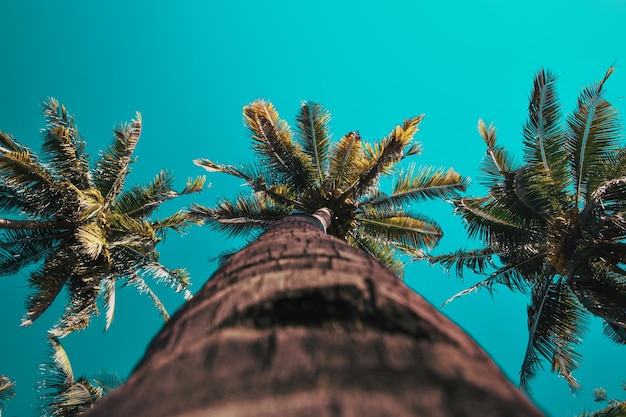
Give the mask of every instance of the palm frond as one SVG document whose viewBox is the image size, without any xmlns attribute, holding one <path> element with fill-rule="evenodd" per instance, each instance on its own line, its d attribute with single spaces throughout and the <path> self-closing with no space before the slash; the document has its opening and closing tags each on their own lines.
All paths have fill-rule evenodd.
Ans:
<svg viewBox="0 0 626 417">
<path fill-rule="evenodd" d="M 417 214 L 401 211 L 387 211 L 371 209 L 360 213 L 357 217 L 357 229 L 363 234 L 369 235 L 392 246 L 396 244 L 404 246 L 406 245 L 418 248 L 433 248 L 444 234 L 438 224 L 431 219 Z"/>
<path fill-rule="evenodd" d="M 43 111 L 47 121 L 46 136 L 42 147 L 43 153 L 49 163 L 52 170 L 59 179 L 69 181 L 79 189 L 84 190 L 90 187 L 91 177 L 88 160 L 85 150 L 85 141 L 80 135 L 74 121 L 74 117 L 69 115 L 65 107 L 59 104 L 57 100 L 52 97 L 42 103 Z"/>
<path fill-rule="evenodd" d="M 105 312 L 105 326 L 104 331 L 108 330 L 113 321 L 116 304 L 116 279 L 110 275 L 106 275 L 102 280 L 101 286 L 103 291 L 101 292 L 103 300 Z"/>
<path fill-rule="evenodd" d="M 69 247 L 62 246 L 56 251 L 47 255 L 43 265 L 39 270 L 30 274 L 29 285 L 33 290 L 26 302 L 26 315 L 22 321 L 22 326 L 28 326 L 42 314 L 43 314 L 56 298 L 63 288 L 68 280 L 72 272 L 69 260 L 71 256 Z"/>
<path fill-rule="evenodd" d="M 5 229 L 0 232 L 0 275 L 6 275 L 13 274 L 25 267 L 40 261 L 46 257 L 50 251 L 55 250 L 59 243 L 67 234 L 65 231 L 61 232 L 51 229 Z"/>
<path fill-rule="evenodd" d="M 0 375 L 0 413 L 6 408 L 7 402 L 14 398 L 15 394 L 15 383 L 6 376 L 4 375 Z"/>
<path fill-rule="evenodd" d="M 493 249 L 488 248 L 470 250 L 460 249 L 458 251 L 448 254 L 428 257 L 428 262 L 432 264 L 440 264 L 447 272 L 454 267 L 455 271 L 457 277 L 462 280 L 464 275 L 464 271 L 466 268 L 477 274 L 484 274 L 489 269 L 495 269 L 496 267 L 493 261 L 494 253 Z"/>
<path fill-rule="evenodd" d="M 385 196 L 380 195 L 373 199 L 364 201 L 358 204 L 360 207 L 381 207 L 385 208 L 394 207 L 402 207 L 414 202 L 421 202 L 429 199 L 442 198 L 460 198 L 460 192 L 465 191 L 467 180 L 461 177 L 457 172 L 452 169 L 447 169 L 428 167 L 419 169 L 416 173 L 415 165 L 411 165 L 407 170 L 403 170 L 398 174 L 394 188 L 391 195 Z"/>
<path fill-rule="evenodd" d="M 332 148 L 331 157 L 329 164 L 329 177 L 328 181 L 334 189 L 344 190 L 350 185 L 357 181 L 361 173 L 359 167 L 365 165 L 362 140 L 358 132 L 350 132 L 342 137 Z"/>
<path fill-rule="evenodd" d="M 178 196 L 173 190 L 173 178 L 170 172 L 162 171 L 147 185 L 135 185 L 128 190 L 122 192 L 112 204 L 112 211 L 125 214 L 135 218 L 145 218 L 154 212 L 159 206 L 162 203 Z"/>
<path fill-rule="evenodd" d="M 199 218 L 204 219 L 209 226 L 221 232 L 225 232 L 230 236 L 243 236 L 251 232 L 264 229 L 273 222 L 282 218 L 289 214 L 289 209 L 274 203 L 265 196 L 252 194 L 253 195 L 239 195 L 233 202 L 226 200 L 220 200 L 215 208 L 207 208 L 197 205 L 192 206 L 190 212 Z"/>
<path fill-rule="evenodd" d="M 119 194 L 123 189 L 126 178 L 130 170 L 130 164 L 134 162 L 132 155 L 135 149 L 141 134 L 142 126 L 142 121 L 141 114 L 137 112 L 135 118 L 130 123 L 118 125 L 114 130 L 114 138 L 112 143 L 106 151 L 101 152 L 99 160 L 93 172 L 93 181 L 97 189 L 102 193 L 108 205 L 115 201 Z"/>
<path fill-rule="evenodd" d="M 132 278 L 128 280 L 128 284 L 133 286 L 137 288 L 138 292 L 143 295 L 147 295 L 153 302 L 154 306 L 156 307 L 164 321 L 169 321 L 170 316 L 167 310 L 162 302 L 157 295 L 147 284 L 144 279 L 139 276 L 140 275 L 135 274 Z"/>
<path fill-rule="evenodd" d="M 348 244 L 364 251 L 376 259 L 401 279 L 404 277 L 404 263 L 395 256 L 396 252 L 393 248 L 374 238 L 367 234 L 361 233 L 358 229 L 351 232 L 348 236 Z"/>
<path fill-rule="evenodd" d="M 417 133 L 419 124 L 423 118 L 423 115 L 408 119 L 401 126 L 397 126 L 387 137 L 380 142 L 373 144 L 365 144 L 365 158 L 359 160 L 365 165 L 359 167 L 361 173 L 358 179 L 344 194 L 359 197 L 367 194 L 375 188 L 381 175 L 390 173 L 392 167 L 406 156 L 416 153 L 417 147 L 412 146 L 413 137 Z"/>
<path fill-rule="evenodd" d="M 478 130 L 481 137 L 487 146 L 487 156 L 483 161 L 481 168 L 481 172 L 486 175 L 486 180 L 488 181 L 485 185 L 489 187 L 502 180 L 508 174 L 512 172 L 516 169 L 516 162 L 510 157 L 505 149 L 496 143 L 497 139 L 496 128 L 491 123 L 488 127 L 481 118 L 478 122 Z"/>
<path fill-rule="evenodd" d="M 330 119 L 330 113 L 319 104 L 311 102 L 303 102 L 296 119 L 298 136 L 303 150 L 313 165 L 317 182 L 321 185 L 324 181 L 328 167 L 328 163 L 330 143 L 330 135 L 328 131 L 328 123 Z"/>
<path fill-rule="evenodd" d="M 530 98 L 529 111 L 529 118 L 523 129 L 525 160 L 531 167 L 535 167 L 540 171 L 547 182 L 551 185 L 550 189 L 554 194 L 555 199 L 564 195 L 568 186 L 568 176 L 567 159 L 565 149 L 565 137 L 560 120 L 560 108 L 555 86 L 557 77 L 551 71 L 540 70 L 535 77 L 533 89 Z"/>
<path fill-rule="evenodd" d="M 560 376 L 567 380 L 571 390 L 575 391 L 581 388 L 571 373 L 578 367 L 580 355 L 573 349 L 579 342 L 586 329 L 585 318 L 585 311 L 567 285 L 561 279 L 555 280 L 551 274 L 543 278 L 543 284 L 534 286 L 528 311 L 528 319 L 529 337 L 526 351 L 520 372 L 520 388 L 526 392 L 530 392 L 530 381 L 542 367 L 540 356 L 548 360 L 552 365 L 552 372 L 558 372 Z"/>
<path fill-rule="evenodd" d="M 613 66 L 607 72 L 603 80 L 584 89 L 579 96 L 577 109 L 568 118 L 568 127 L 566 131 L 566 143 L 568 155 L 571 165 L 571 175 L 573 180 L 575 203 L 580 207 L 582 203 L 586 202 L 599 185 L 599 182 L 603 180 L 600 170 L 603 166 L 607 155 L 617 151 L 621 128 L 617 109 L 603 98 L 603 86 L 613 71 Z"/>
<path fill-rule="evenodd" d="M 621 326 L 617 324 L 605 321 L 603 324 L 603 334 L 614 342 L 618 344 L 626 345 L 626 326 Z"/>
<path fill-rule="evenodd" d="M 86 265 L 79 265 L 72 274 L 67 282 L 67 288 L 69 296 L 69 300 L 66 306 L 64 313 L 54 326 L 49 332 L 53 336 L 62 338 L 75 331 L 79 331 L 87 328 L 92 317 L 98 315 L 98 310 L 96 301 L 100 293 L 100 284 L 102 273 L 95 273 Z"/>
<path fill-rule="evenodd" d="M 244 108 L 244 117 L 254 143 L 254 148 L 267 166 L 274 171 L 282 184 L 292 183 L 295 189 L 302 190 L 314 184 L 315 174 L 313 165 L 299 145 L 293 141 L 291 131 L 287 123 L 279 117 L 278 113 L 272 104 L 259 99 Z"/>
</svg>

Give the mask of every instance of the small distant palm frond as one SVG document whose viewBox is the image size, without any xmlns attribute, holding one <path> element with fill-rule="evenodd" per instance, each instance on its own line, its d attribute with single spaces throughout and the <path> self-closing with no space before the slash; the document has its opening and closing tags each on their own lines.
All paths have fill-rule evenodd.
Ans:
<svg viewBox="0 0 626 417">
<path fill-rule="evenodd" d="M 15 395 L 15 383 L 6 376 L 4 375 L 0 375 L 0 413 L 6 408 L 7 402 L 13 399 Z"/>
</svg>

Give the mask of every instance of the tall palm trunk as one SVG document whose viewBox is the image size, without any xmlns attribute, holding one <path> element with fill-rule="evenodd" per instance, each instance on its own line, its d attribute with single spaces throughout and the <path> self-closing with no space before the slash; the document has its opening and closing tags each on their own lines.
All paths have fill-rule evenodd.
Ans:
<svg viewBox="0 0 626 417">
<path fill-rule="evenodd" d="M 466 335 L 373 258 L 324 233 L 318 220 L 310 216 L 296 215 L 276 223 L 258 239 L 225 262 L 194 298 L 178 311 L 151 343 L 144 357 L 126 383 L 96 405 L 88 416 L 367 416 L 541 416 L 540 412 L 510 383 L 485 353 Z"/>
</svg>

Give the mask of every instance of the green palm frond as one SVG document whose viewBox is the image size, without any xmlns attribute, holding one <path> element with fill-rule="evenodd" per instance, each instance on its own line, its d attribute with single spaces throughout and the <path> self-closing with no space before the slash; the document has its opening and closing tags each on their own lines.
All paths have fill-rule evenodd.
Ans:
<svg viewBox="0 0 626 417">
<path fill-rule="evenodd" d="M 363 201 L 357 205 L 361 207 L 381 207 L 385 208 L 406 206 L 414 202 L 421 202 L 429 199 L 442 198 L 460 198 L 460 192 L 465 191 L 467 183 L 457 172 L 452 169 L 446 169 L 429 167 L 423 168 L 416 172 L 416 166 L 412 165 L 406 170 L 400 171 L 397 176 L 395 185 L 391 195 L 387 196 L 379 196 L 373 199 Z"/>
<path fill-rule="evenodd" d="M 363 143 L 358 132 L 350 132 L 342 137 L 332 148 L 331 156 L 329 166 L 329 177 L 328 181 L 332 187 L 340 190 L 344 190 L 350 185 L 356 182 L 361 174 L 359 167 L 365 165 L 363 149 Z"/>
<path fill-rule="evenodd" d="M 160 203 L 176 197 L 176 193 L 173 190 L 173 178 L 170 172 L 162 171 L 147 185 L 138 185 L 132 186 L 129 190 L 122 192 L 112 204 L 112 208 L 114 212 L 122 213 L 135 218 L 139 218 L 148 216 L 156 210 Z"/>
<path fill-rule="evenodd" d="M 495 269 L 493 258 L 495 254 L 492 248 L 484 248 L 471 250 L 460 249 L 450 254 L 434 256 L 428 256 L 429 263 L 441 265 L 447 272 L 454 267 L 456 275 L 459 279 L 463 279 L 465 269 L 468 269 L 478 274 L 484 274 L 489 269 Z"/>
<path fill-rule="evenodd" d="M 578 107 L 568 118 L 568 127 L 566 131 L 566 143 L 568 155 L 571 165 L 571 175 L 573 179 L 574 193 L 574 200 L 578 206 L 587 201 L 591 194 L 595 191 L 603 177 L 599 171 L 604 165 L 606 156 L 617 151 L 621 128 L 617 109 L 603 98 L 603 86 L 615 68 L 610 67 L 603 80 L 584 89 L 579 96 Z"/>
<path fill-rule="evenodd" d="M 320 184 L 324 182 L 326 175 L 328 162 L 330 142 L 330 136 L 328 130 L 328 123 L 330 119 L 330 113 L 319 104 L 311 102 L 303 102 L 296 119 L 299 137 L 302 149 L 312 163 L 315 173 L 315 180 Z"/>
<path fill-rule="evenodd" d="M 42 147 L 43 153 L 55 173 L 60 179 L 69 181 L 78 188 L 82 190 L 89 188 L 91 180 L 88 158 L 85 152 L 85 142 L 79 133 L 74 121 L 74 117 L 69 115 L 65 107 L 59 104 L 57 100 L 52 97 L 42 103 L 43 111 L 47 121 L 46 136 Z"/>
<path fill-rule="evenodd" d="M 225 232 L 230 236 L 242 236 L 248 233 L 265 229 L 271 223 L 284 217 L 290 213 L 290 208 L 278 205 L 274 203 L 269 199 L 261 195 L 251 194 L 253 195 L 239 195 L 233 202 L 226 200 L 220 200 L 215 208 L 207 208 L 197 205 L 191 207 L 191 213 L 199 217 L 204 219 L 209 226 L 221 232 Z"/>
<path fill-rule="evenodd" d="M 107 150 L 100 154 L 100 158 L 93 173 L 93 181 L 97 189 L 102 193 L 108 205 L 115 201 L 119 194 L 123 190 L 126 177 L 130 171 L 130 164 L 134 162 L 133 154 L 141 134 L 142 126 L 142 121 L 141 114 L 137 112 L 135 118 L 129 124 L 122 124 L 114 129 L 114 138 L 112 143 Z"/>
<path fill-rule="evenodd" d="M 71 252 L 69 248 L 61 247 L 53 253 L 49 253 L 46 257 L 43 266 L 37 271 L 30 274 L 29 285 L 32 289 L 32 293 L 28 297 L 26 304 L 26 315 L 22 321 L 22 326 L 28 326 L 46 311 L 63 288 L 72 272 L 71 269 Z"/>
<path fill-rule="evenodd" d="M 295 189 L 301 190 L 311 185 L 314 181 L 315 175 L 312 163 L 299 145 L 292 140 L 292 133 L 288 124 L 282 120 L 272 104 L 259 99 L 244 108 L 244 114 L 245 120 L 255 144 L 254 148 L 270 169 L 286 183 L 292 183 Z"/>
<path fill-rule="evenodd" d="M 578 366 L 581 356 L 573 349 L 579 342 L 586 329 L 586 320 L 585 311 L 568 286 L 564 284 L 562 279 L 555 280 L 551 274 L 543 277 L 542 284 L 534 286 L 528 311 L 529 340 L 520 373 L 520 388 L 530 393 L 529 381 L 541 367 L 540 355 L 552 363 L 552 371 L 557 372 L 566 380 L 573 392 L 581 388 L 571 374 Z"/>
<path fill-rule="evenodd" d="M 529 108 L 529 118 L 523 129 L 525 160 L 530 166 L 536 168 L 551 186 L 550 190 L 557 199 L 563 197 L 568 186 L 569 181 L 567 173 L 567 159 L 565 149 L 565 136 L 562 129 L 560 109 L 555 84 L 557 78 L 551 71 L 540 70 L 534 80 L 534 86 L 531 94 Z"/>
<path fill-rule="evenodd" d="M 99 311 L 96 301 L 100 293 L 100 277 L 93 277 L 89 268 L 83 267 L 71 275 L 66 283 L 68 292 L 71 296 L 63 314 L 59 320 L 49 332 L 52 335 L 56 337 L 64 337 L 73 332 L 82 330 L 88 327 L 92 317 L 98 315 Z"/>
<path fill-rule="evenodd" d="M 64 231 L 60 232 L 52 229 L 5 229 L 0 231 L 0 275 L 10 275 L 29 265 L 36 263 L 45 258 L 49 252 L 55 250 L 60 239 L 68 234 Z"/>
</svg>

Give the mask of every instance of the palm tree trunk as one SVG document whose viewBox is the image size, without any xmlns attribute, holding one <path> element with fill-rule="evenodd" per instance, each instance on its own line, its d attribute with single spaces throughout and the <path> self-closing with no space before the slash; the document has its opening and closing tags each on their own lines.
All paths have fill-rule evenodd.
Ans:
<svg viewBox="0 0 626 417">
<path fill-rule="evenodd" d="M 150 344 L 145 355 L 126 383 L 96 405 L 88 417 L 113 416 L 395 416 L 538 416 L 542 415 L 505 377 L 487 355 L 463 332 L 373 258 L 320 231 L 320 222 L 311 216 L 295 215 L 275 223 L 266 233 L 224 263 L 193 299 L 177 312 Z"/>
<path fill-rule="evenodd" d="M 0 218 L 0 229 L 51 229 L 49 230 L 55 229 L 64 230 L 68 228 L 68 225 L 63 225 L 56 222 L 47 222 L 35 220 L 8 219 L 4 218 Z"/>
</svg>

